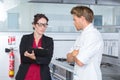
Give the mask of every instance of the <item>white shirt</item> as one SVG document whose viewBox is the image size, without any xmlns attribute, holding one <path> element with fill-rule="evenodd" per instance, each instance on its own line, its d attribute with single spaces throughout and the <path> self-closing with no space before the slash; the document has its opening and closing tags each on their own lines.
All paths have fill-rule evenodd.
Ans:
<svg viewBox="0 0 120 80">
<path fill-rule="evenodd" d="M 101 58 L 102 60 L 103 46 L 103 41 L 102 37 L 100 33 L 97 29 L 94 28 L 92 24 L 89 24 L 82 32 L 80 36 L 79 35 L 74 45 L 71 49 L 72 52 L 75 48 L 79 48 L 79 54 L 77 55 L 77 59 L 81 61 L 84 65 L 81 67 L 76 64 L 75 64 L 73 77 L 74 79 L 72 80 L 102 80 L 101 72 L 100 68 Z"/>
</svg>

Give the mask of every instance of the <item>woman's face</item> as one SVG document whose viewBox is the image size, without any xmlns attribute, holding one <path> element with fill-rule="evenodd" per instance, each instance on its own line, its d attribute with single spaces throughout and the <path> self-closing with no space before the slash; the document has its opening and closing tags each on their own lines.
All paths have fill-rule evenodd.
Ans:
<svg viewBox="0 0 120 80">
<path fill-rule="evenodd" d="M 42 18 L 38 20 L 37 24 L 33 24 L 35 25 L 33 26 L 35 30 L 36 33 L 41 35 L 42 33 L 43 35 L 46 29 L 48 24 L 46 19 L 44 18 Z"/>
</svg>

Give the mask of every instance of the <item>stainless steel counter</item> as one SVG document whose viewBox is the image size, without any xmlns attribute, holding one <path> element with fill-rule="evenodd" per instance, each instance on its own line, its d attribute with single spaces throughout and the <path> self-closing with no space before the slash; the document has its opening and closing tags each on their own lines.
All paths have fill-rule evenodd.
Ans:
<svg viewBox="0 0 120 80">
<path fill-rule="evenodd" d="M 68 63 L 65 61 L 58 61 L 54 59 L 51 61 L 51 63 L 60 67 L 68 71 L 73 73 L 73 66 L 70 66 L 69 63 Z"/>
<path fill-rule="evenodd" d="M 103 79 L 101 80 L 120 80 L 120 66 L 108 63 L 103 63 L 103 61 L 101 66 L 102 74 Z M 72 78 L 70 79 L 65 78 L 63 79 L 59 79 L 62 80 L 72 80 L 73 77 L 72 72 L 73 74 L 73 71 L 74 67 L 70 65 L 68 65 L 70 64 L 65 61 L 60 61 L 53 59 L 51 62 L 51 64 L 56 65 L 54 66 L 60 67 L 62 71 L 59 72 L 63 72 L 67 73 L 67 78 L 68 77 L 71 77 L 72 75 Z M 61 73 L 64 75 L 66 75 L 66 74 Z M 64 76 L 64 77 L 65 77 L 66 76 Z"/>
<path fill-rule="evenodd" d="M 120 66 L 115 65 L 111 64 L 112 65 L 109 65 L 101 67 L 102 72 L 103 80 L 120 80 Z"/>
<path fill-rule="evenodd" d="M 51 69 L 52 77 L 55 78 L 55 80 L 73 80 L 73 66 L 71 66 L 70 64 L 65 61 L 59 61 L 54 59 L 51 62 L 51 64 L 50 64 L 50 69 Z M 54 79 L 53 80 L 54 80 Z"/>
</svg>

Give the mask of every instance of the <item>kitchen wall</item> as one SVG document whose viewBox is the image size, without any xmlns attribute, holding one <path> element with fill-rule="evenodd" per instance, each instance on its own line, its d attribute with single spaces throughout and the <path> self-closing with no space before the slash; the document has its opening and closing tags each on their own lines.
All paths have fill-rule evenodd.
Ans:
<svg viewBox="0 0 120 80">
<path fill-rule="evenodd" d="M 0 51 L 0 64 L 1 62 L 2 66 L 0 66 L 1 71 L 0 74 L 0 79 L 5 80 L 15 80 L 13 79 L 8 78 L 8 54 L 4 52 L 4 48 L 6 47 L 10 47 L 11 46 L 4 46 L 4 45 L 3 41 L 6 41 L 5 44 L 7 45 L 7 42 L 8 35 L 14 35 L 16 33 L 20 35 L 19 40 L 22 34 L 23 36 L 23 33 L 28 33 L 28 31 L 33 31 L 31 23 L 32 23 L 34 14 L 39 13 L 45 13 L 48 17 L 50 19 L 48 28 L 47 29 L 47 33 L 44 33 L 54 38 L 55 47 L 54 51 L 54 55 L 53 58 L 64 57 L 66 57 L 66 55 L 69 50 L 74 43 L 75 40 L 78 35 L 79 35 L 74 28 L 72 16 L 70 15 L 70 11 L 73 6 L 79 5 L 83 5 L 84 4 L 64 4 L 40 3 L 28 3 L 24 2 L 20 3 L 19 0 L 17 3 L 17 0 L 13 0 L 9 3 L 5 1 L 8 1 L 6 0 L 2 3 L 6 3 L 2 6 L 2 8 L 0 4 L 0 10 L 3 9 L 4 9 L 6 16 L 1 20 L 1 15 L 0 17 L 0 35 L 1 42 L 0 41 L 1 46 Z M 120 19 L 120 6 L 116 6 L 94 5 L 84 5 L 90 7 L 94 11 L 95 15 L 99 15 L 102 16 L 102 26 L 94 26 L 96 27 L 102 32 L 110 32 L 108 33 L 102 33 L 103 37 L 105 41 L 105 45 L 109 46 L 105 48 L 105 51 L 107 52 L 103 53 L 110 56 L 104 57 L 103 61 L 105 61 L 116 65 L 120 65 L 120 50 L 119 52 L 120 44 L 120 36 L 119 36 L 120 34 L 118 33 L 120 25 L 119 21 Z M 9 14 L 13 15 L 12 17 L 17 14 L 18 14 L 18 17 L 14 18 L 18 20 L 18 23 L 16 27 L 13 23 L 12 25 L 14 26 L 10 26 L 9 23 L 9 18 L 12 22 L 15 23 L 15 20 L 11 20 L 13 19 L 9 17 Z M 20 62 L 18 54 L 18 52 L 17 51 L 16 58 L 16 69 L 15 69 L 17 72 L 19 62 Z M 5 30 L 5 34 L 6 35 L 1 35 L 2 34 L 1 32 L 3 32 L 3 34 Z M 20 43 L 17 43 L 17 47 L 18 49 L 18 44 Z M 13 31 L 11 32 L 9 34 L 9 31 Z M 5 40 L 3 40 L 3 38 L 7 39 Z M 20 34 L 18 33 L 21 32 Z M 110 57 L 112 58 L 107 58 Z M 2 63 L 4 62 L 5 64 Z M 0 12 L 2 12 L 1 10 Z M 110 33 L 111 32 L 113 33 Z M 10 34 L 11 33 L 13 34 Z M 2 71 L 3 70 L 5 71 Z"/>
<path fill-rule="evenodd" d="M 5 80 L 14 80 L 14 76 L 13 78 L 11 78 L 8 76 L 9 64 L 9 54 L 5 52 L 5 48 L 8 48 L 13 47 L 15 50 L 14 55 L 15 53 L 15 76 L 16 74 L 16 73 L 19 67 L 20 62 L 19 49 L 19 45 L 22 35 L 32 33 L 30 32 L 0 32 L 0 41 L 1 39 L 0 46 L 0 65 L 1 63 L 0 69 L 1 73 L 0 71 L 0 79 Z M 66 58 L 66 55 L 70 49 L 73 45 L 75 41 L 75 40 L 80 33 L 44 33 L 48 36 L 53 37 L 54 41 L 54 52 L 53 59 L 58 58 Z M 102 33 L 103 39 L 108 43 L 105 45 L 106 49 L 104 51 L 104 55 L 105 53 L 107 57 L 103 57 L 103 61 L 111 64 L 118 65 L 120 66 L 120 56 L 119 52 L 120 48 L 119 50 L 120 46 L 118 49 L 119 44 L 118 46 L 120 40 L 120 34 L 118 33 Z M 8 42 L 9 37 L 15 37 L 15 43 L 13 45 L 9 45 Z"/>
<path fill-rule="evenodd" d="M 71 17 L 70 11 L 73 6 L 80 5 L 84 5 L 90 7 L 94 12 L 96 16 L 101 16 L 101 18 L 99 19 L 98 17 L 98 20 L 103 20 L 102 21 L 99 25 L 101 26 L 95 26 L 102 32 L 118 32 L 119 27 L 120 23 L 119 25 L 120 14 L 117 13 L 120 13 L 119 6 L 98 5 L 94 5 L 76 4 L 68 4 L 50 3 L 35 3 L 21 2 L 23 3 L 17 2 L 11 3 L 11 5 L 8 5 L 7 8 L 5 6 L 8 4 L 3 2 L 2 4 L 5 4 L 3 5 L 6 15 L 6 17 L 4 21 L 0 21 L 0 31 L 32 31 L 32 26 L 31 24 L 33 20 L 33 16 L 37 13 L 43 13 L 47 15 L 45 16 L 49 16 L 48 17 L 50 21 L 49 20 L 49 25 L 47 29 L 47 32 L 76 32 L 76 30 L 74 28 L 72 16 Z M 9 21 L 10 21 L 14 24 L 11 25 L 13 26 L 9 25 Z M 11 20 L 16 16 L 13 15 L 18 15 L 15 19 L 16 20 Z M 110 27 L 113 27 L 114 29 L 115 30 L 111 31 Z M 11 14 L 14 16 L 12 16 L 8 15 Z M 109 31 L 106 31 L 106 27 L 107 29 Z M 13 18 L 9 18 L 12 17 L 14 17 Z"/>
</svg>

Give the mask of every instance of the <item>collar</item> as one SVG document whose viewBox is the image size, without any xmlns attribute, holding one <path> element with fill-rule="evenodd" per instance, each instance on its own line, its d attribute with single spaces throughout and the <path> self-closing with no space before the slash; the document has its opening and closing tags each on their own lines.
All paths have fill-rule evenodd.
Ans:
<svg viewBox="0 0 120 80">
<path fill-rule="evenodd" d="M 91 23 L 82 30 L 85 31 L 86 31 L 92 28 L 93 28 L 93 24 Z"/>
</svg>

